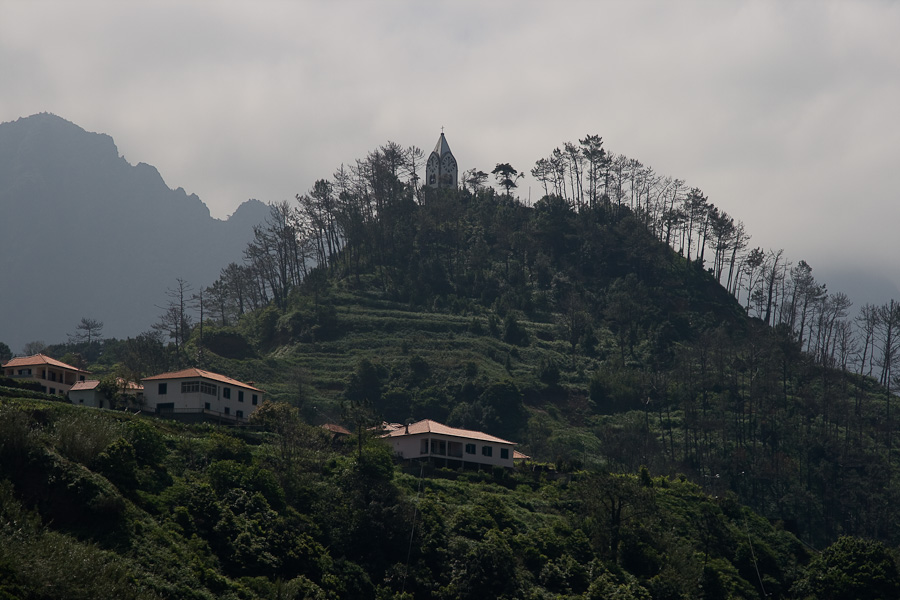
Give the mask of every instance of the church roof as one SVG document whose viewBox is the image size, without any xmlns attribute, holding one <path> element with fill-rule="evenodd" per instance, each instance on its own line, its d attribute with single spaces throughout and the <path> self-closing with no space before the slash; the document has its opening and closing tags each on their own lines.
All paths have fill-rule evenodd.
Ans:
<svg viewBox="0 0 900 600">
<path fill-rule="evenodd" d="M 439 156 L 443 156 L 446 154 L 452 154 L 443 132 L 442 132 L 433 152 L 438 154 Z"/>
</svg>

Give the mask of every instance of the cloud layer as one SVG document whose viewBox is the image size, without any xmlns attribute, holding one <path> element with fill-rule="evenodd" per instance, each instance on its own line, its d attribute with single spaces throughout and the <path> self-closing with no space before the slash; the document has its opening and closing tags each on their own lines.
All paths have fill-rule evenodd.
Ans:
<svg viewBox="0 0 900 600">
<path fill-rule="evenodd" d="M 246 198 L 275 201 L 289 198 L 388 140 L 431 150 L 442 126 L 463 170 L 473 166 L 488 171 L 500 161 L 526 171 L 555 148 L 590 133 L 602 135 L 608 148 L 702 189 L 716 205 L 745 222 L 756 246 L 784 247 L 791 260 L 805 259 L 814 266 L 874 265 L 898 283 L 900 242 L 894 232 L 900 214 L 892 175 L 900 149 L 900 4 L 884 2 L 450 2 L 17 2 L 0 0 L 0 122 L 43 111 L 53 112 L 89 130 L 109 133 L 127 160 L 155 165 L 169 184 L 199 195 L 217 217 L 226 217 Z M 519 192 L 536 200 L 539 186 L 528 176 Z"/>
</svg>

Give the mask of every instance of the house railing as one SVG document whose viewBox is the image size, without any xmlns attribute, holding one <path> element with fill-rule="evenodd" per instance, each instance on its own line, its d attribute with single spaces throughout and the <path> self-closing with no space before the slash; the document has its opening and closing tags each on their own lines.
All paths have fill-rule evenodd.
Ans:
<svg viewBox="0 0 900 600">
<path fill-rule="evenodd" d="M 202 408 L 162 408 L 158 407 L 143 407 L 142 410 L 161 416 L 167 416 L 208 415 L 223 420 L 242 422 L 247 420 L 246 416 L 240 417 L 234 414 Z"/>
</svg>

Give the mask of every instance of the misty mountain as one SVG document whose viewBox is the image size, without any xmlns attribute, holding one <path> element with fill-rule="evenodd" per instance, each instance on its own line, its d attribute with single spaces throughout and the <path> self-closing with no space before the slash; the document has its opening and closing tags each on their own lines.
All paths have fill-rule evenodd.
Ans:
<svg viewBox="0 0 900 600">
<path fill-rule="evenodd" d="M 105 337 L 128 337 L 148 329 L 162 311 L 158 308 L 167 302 L 166 290 L 182 277 L 196 290 L 213 282 L 227 263 L 240 260 L 254 225 L 263 221 L 269 209 L 261 201 L 247 200 L 225 221 L 212 218 L 206 205 L 196 195 L 169 188 L 155 167 L 142 163 L 131 165 L 120 154 L 111 136 L 87 132 L 76 125 L 52 114 L 39 114 L 0 125 L 0 339 L 18 353 L 26 342 L 39 339 L 50 343 L 63 341 L 83 316 L 103 321 Z"/>
</svg>

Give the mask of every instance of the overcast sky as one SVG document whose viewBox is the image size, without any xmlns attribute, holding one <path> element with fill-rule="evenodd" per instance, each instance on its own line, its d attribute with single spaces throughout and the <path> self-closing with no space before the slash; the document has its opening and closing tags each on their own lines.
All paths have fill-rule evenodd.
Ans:
<svg viewBox="0 0 900 600">
<path fill-rule="evenodd" d="M 556 147 L 589 134 L 601 134 L 607 148 L 702 189 L 711 202 L 746 224 L 754 245 L 783 249 L 792 263 L 805 258 L 815 270 L 874 267 L 898 284 L 900 201 L 895 180 L 900 142 L 900 2 L 662 2 L 621 1 L 472 2 L 338 1 L 308 2 L 95 2 L 0 0 L 0 123 L 46 110 L 93 131 L 111 134 L 125 159 L 155 165 L 169 186 L 198 194 L 216 217 L 225 218 L 249 197 L 268 202 L 287 199 L 388 140 L 432 150 L 442 126 L 461 168 L 489 170 L 502 161 L 526 172 Z M 537 199 L 539 186 L 530 175 L 520 185 L 520 196 Z"/>
</svg>

